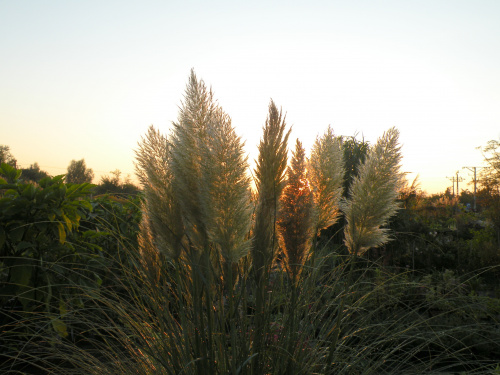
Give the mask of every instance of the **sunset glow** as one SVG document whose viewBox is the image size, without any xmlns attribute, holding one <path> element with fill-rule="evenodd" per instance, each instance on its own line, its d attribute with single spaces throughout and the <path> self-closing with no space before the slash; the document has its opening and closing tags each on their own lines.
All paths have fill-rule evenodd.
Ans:
<svg viewBox="0 0 500 375">
<path fill-rule="evenodd" d="M 457 1 L 313 2 L 303 3 L 167 2 L 120 2 L 8 1 L 0 2 L 0 114 L 1 144 L 8 145 L 22 168 L 36 162 L 52 175 L 63 174 L 71 160 L 85 158 L 88 167 L 94 170 L 97 184 L 102 175 L 120 168 L 124 176 L 134 177 L 134 148 L 151 123 L 167 134 L 176 118 L 191 67 L 212 88 L 219 103 L 230 116 L 238 134 L 245 140 L 250 161 L 255 160 L 270 98 L 287 113 L 286 122 L 292 129 L 291 139 L 299 138 L 308 152 L 316 137 L 331 125 L 336 135 L 354 136 L 375 143 L 378 136 L 391 127 L 398 127 L 403 148 L 403 168 L 411 181 L 418 174 L 422 189 L 432 193 L 444 191 L 452 183 L 446 178 L 460 171 L 464 189 L 473 176 L 461 167 L 482 165 L 483 157 L 477 148 L 500 136 L 500 52 L 496 46 L 500 37 L 500 3 L 496 1 Z"/>
</svg>

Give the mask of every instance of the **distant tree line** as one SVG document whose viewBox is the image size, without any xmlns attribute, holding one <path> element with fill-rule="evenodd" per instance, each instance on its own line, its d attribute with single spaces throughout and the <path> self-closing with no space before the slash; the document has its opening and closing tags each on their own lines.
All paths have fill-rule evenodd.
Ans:
<svg viewBox="0 0 500 375">
<path fill-rule="evenodd" d="M 110 175 L 101 176 L 101 181 L 92 188 L 92 193 L 96 195 L 108 194 L 124 196 L 135 195 L 139 192 L 139 188 L 131 182 L 129 177 L 122 178 L 121 170 L 110 171 Z M 92 169 L 87 167 L 85 159 L 79 160 L 72 160 L 67 168 L 65 176 L 65 182 L 75 184 L 92 183 L 94 177 L 94 173 Z M 21 168 L 21 180 L 29 182 L 39 183 L 43 178 L 50 177 L 49 173 L 41 169 L 39 164 L 36 161 L 27 168 Z M 17 160 L 11 152 L 9 146 L 5 145 L 0 145 L 0 165 L 4 163 L 18 169 Z"/>
</svg>

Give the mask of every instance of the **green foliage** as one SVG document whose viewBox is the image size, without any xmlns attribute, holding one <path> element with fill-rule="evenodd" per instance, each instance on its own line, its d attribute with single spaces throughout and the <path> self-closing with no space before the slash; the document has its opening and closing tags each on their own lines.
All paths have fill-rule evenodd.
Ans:
<svg viewBox="0 0 500 375">
<path fill-rule="evenodd" d="M 343 197 L 349 197 L 350 187 L 354 179 L 358 174 L 358 167 L 363 164 L 370 147 L 369 143 L 363 140 L 357 140 L 355 136 L 342 138 L 342 143 L 343 157 L 345 172 L 343 183 L 344 187 Z"/>
<path fill-rule="evenodd" d="M 4 163 L 0 165 L 0 177 L 3 177 L 0 181 L 2 183 L 13 183 L 17 182 L 20 177 L 22 172 L 9 164 L 5 163 Z"/>
<path fill-rule="evenodd" d="M 19 181 L 20 171 L 9 169 L 8 165 L 2 165 L 2 172 L 12 184 L 0 180 L 0 187 L 2 197 L 0 201 L 2 230 L 5 235 L 5 239 L 1 247 L 2 254 L 12 256 L 20 256 L 28 251 L 38 258 L 46 254 L 52 245 L 51 238 L 56 237 L 61 245 L 65 244 L 67 235 L 79 226 L 80 219 L 85 216 L 87 211 L 91 209 L 89 202 L 81 199 L 90 193 L 91 184 L 83 184 L 65 185 L 62 176 L 41 179 L 39 186 Z"/>
<path fill-rule="evenodd" d="M 91 183 L 94 176 L 92 169 L 86 167 L 85 159 L 82 159 L 77 161 L 73 160 L 70 163 L 67 169 L 66 182 L 71 183 L 75 183 L 79 184 L 86 183 Z"/>
<path fill-rule="evenodd" d="M 66 311 L 69 301 L 67 292 L 62 285 L 70 279 L 77 283 L 86 283 L 98 280 L 83 271 L 77 272 L 72 271 L 68 264 L 90 259 L 87 255 L 88 247 L 82 251 L 80 242 L 75 241 L 74 235 L 79 229 L 81 219 L 86 217 L 91 209 L 90 203 L 84 199 L 89 193 L 91 185 L 87 184 L 77 185 L 65 185 L 62 176 L 41 179 L 39 186 L 18 180 L 20 173 L 5 163 L 2 167 L 2 173 L 12 182 L 0 181 L 0 241 L 1 271 L 0 305 L 3 310 L 10 313 L 3 316 L 2 325 L 8 325 L 11 317 L 28 315 L 45 310 L 49 315 L 52 329 L 61 336 L 67 336 L 67 328 L 61 311 Z M 14 330 L 20 335 L 23 330 L 21 325 Z"/>
<path fill-rule="evenodd" d="M 138 204 L 88 200 L 92 188 L 91 184 L 65 184 L 62 176 L 43 178 L 38 184 L 28 183 L 16 178 L 21 174 L 5 163 L 0 172 L 14 182 L 0 181 L 0 307 L 3 313 L 0 318 L 0 326 L 3 333 L 0 338 L 0 346 L 7 345 L 9 350 L 3 354 L 14 352 L 25 344 L 21 341 L 16 341 L 16 337 L 29 337 L 35 332 L 43 334 L 48 341 L 64 338 L 75 340 L 78 336 L 75 331 L 79 326 L 70 316 L 87 304 L 89 299 L 97 296 L 102 286 L 109 286 L 112 279 L 120 276 L 119 272 L 110 273 L 110 269 L 122 263 L 119 256 L 124 244 L 134 246 L 140 215 Z M 34 317 L 38 317 L 32 321 L 34 325 L 18 323 L 24 321 L 29 322 Z"/>
</svg>

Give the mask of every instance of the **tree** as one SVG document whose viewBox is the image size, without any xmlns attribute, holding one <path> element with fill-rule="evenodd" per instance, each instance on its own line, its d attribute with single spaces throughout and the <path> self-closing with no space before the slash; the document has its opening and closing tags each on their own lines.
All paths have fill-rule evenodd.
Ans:
<svg viewBox="0 0 500 375">
<path fill-rule="evenodd" d="M 122 182 L 121 175 L 121 171 L 117 169 L 117 170 L 110 172 L 112 176 L 102 176 L 101 181 L 94 189 L 94 193 L 98 195 L 102 194 L 121 195 L 125 196 L 132 195 L 137 195 L 139 188 L 132 183 L 128 177 L 128 175 Z"/>
<path fill-rule="evenodd" d="M 344 192 L 343 196 L 347 198 L 349 197 L 350 186 L 357 175 L 359 166 L 363 164 L 370 148 L 370 144 L 363 139 L 357 141 L 356 136 L 347 137 L 342 139 L 343 160 L 344 166 Z"/>
<path fill-rule="evenodd" d="M 92 169 L 87 169 L 86 166 L 85 161 L 86 160 L 82 159 L 77 161 L 73 160 L 71 162 L 67 169 L 66 180 L 67 183 L 77 183 L 79 184 L 87 182 L 91 183 L 94 176 Z"/>
<path fill-rule="evenodd" d="M 480 184 L 485 188 L 492 190 L 500 191 L 500 141 L 494 140 L 490 140 L 485 147 L 481 148 L 486 163 L 486 167 L 481 170 L 480 175 Z"/>
<path fill-rule="evenodd" d="M 488 219 L 490 219 L 494 226 L 497 234 L 497 242 L 500 243 L 500 141 L 496 140 L 490 140 L 485 147 L 481 149 L 487 166 L 480 171 L 480 182 L 485 199 L 481 202 L 485 208 L 484 213 Z"/>
<path fill-rule="evenodd" d="M 10 151 L 10 147 L 5 145 L 0 145 L 0 166 L 2 163 L 6 163 L 14 167 L 18 166 L 17 165 L 17 161 L 14 157 Z"/>
<path fill-rule="evenodd" d="M 39 165 L 35 161 L 35 163 L 31 165 L 27 168 L 22 169 L 21 179 L 25 181 L 38 182 L 43 178 L 47 177 L 50 175 L 45 171 L 41 170 Z"/>
</svg>

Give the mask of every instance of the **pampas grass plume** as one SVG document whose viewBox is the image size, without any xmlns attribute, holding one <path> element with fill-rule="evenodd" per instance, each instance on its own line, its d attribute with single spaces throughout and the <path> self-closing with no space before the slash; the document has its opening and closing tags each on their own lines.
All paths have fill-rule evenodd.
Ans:
<svg viewBox="0 0 500 375">
<path fill-rule="evenodd" d="M 257 203 L 255 214 L 255 222 L 253 231 L 252 258 L 257 275 L 264 271 L 263 268 L 270 267 L 273 260 L 276 243 L 275 225 L 277 216 L 279 199 L 285 185 L 285 173 L 287 162 L 287 144 L 290 130 L 285 133 L 286 124 L 285 118 L 276 106 L 272 99 L 269 105 L 269 111 L 263 131 L 263 136 L 258 147 L 259 153 L 257 164 L 254 174 L 257 191 Z"/>
<path fill-rule="evenodd" d="M 139 243 L 142 251 L 149 253 L 154 246 L 170 258 L 177 258 L 181 252 L 181 243 L 184 231 L 180 208 L 174 196 L 172 183 L 173 177 L 170 165 L 170 146 L 166 138 L 151 125 L 146 135 L 139 143 L 139 147 L 136 151 L 136 173 L 144 191 L 144 201 L 142 205 L 143 215 L 141 225 L 141 232 L 139 236 Z"/>
<path fill-rule="evenodd" d="M 247 237 L 251 226 L 252 205 L 251 200 L 250 180 L 247 173 L 248 167 L 247 159 L 244 155 L 242 140 L 236 135 L 229 116 L 219 109 L 214 115 L 207 127 L 206 141 L 201 147 L 201 176 L 203 183 L 200 190 L 204 197 L 206 226 L 208 232 L 209 240 L 216 245 L 225 261 L 229 263 L 235 263 L 249 251 L 251 243 Z"/>
<path fill-rule="evenodd" d="M 283 251 L 285 268 L 291 280 L 295 283 L 297 283 L 305 261 L 308 257 L 312 235 L 313 196 L 310 188 L 306 170 L 305 151 L 301 143 L 298 139 L 294 150 L 290 165 L 287 170 L 287 184 L 280 200 L 280 214 L 277 224 L 280 236 L 280 243 Z"/>
<path fill-rule="evenodd" d="M 340 214 L 339 203 L 342 196 L 344 172 L 344 167 L 341 137 L 335 137 L 330 125 L 323 136 L 317 138 L 312 148 L 308 166 L 308 174 L 313 193 L 315 208 L 315 235 L 321 230 L 334 225 L 337 221 Z"/>
<path fill-rule="evenodd" d="M 399 142 L 399 131 L 395 128 L 391 128 L 380 137 L 375 146 L 371 148 L 364 163 L 360 166 L 358 175 L 354 180 L 350 188 L 350 199 L 342 204 L 347 223 L 344 231 L 345 235 L 345 244 L 351 254 L 361 255 L 371 248 L 380 246 L 390 240 L 388 230 L 383 227 L 399 208 L 396 200 L 403 181 L 403 175 L 400 171 L 401 152 Z"/>
</svg>

